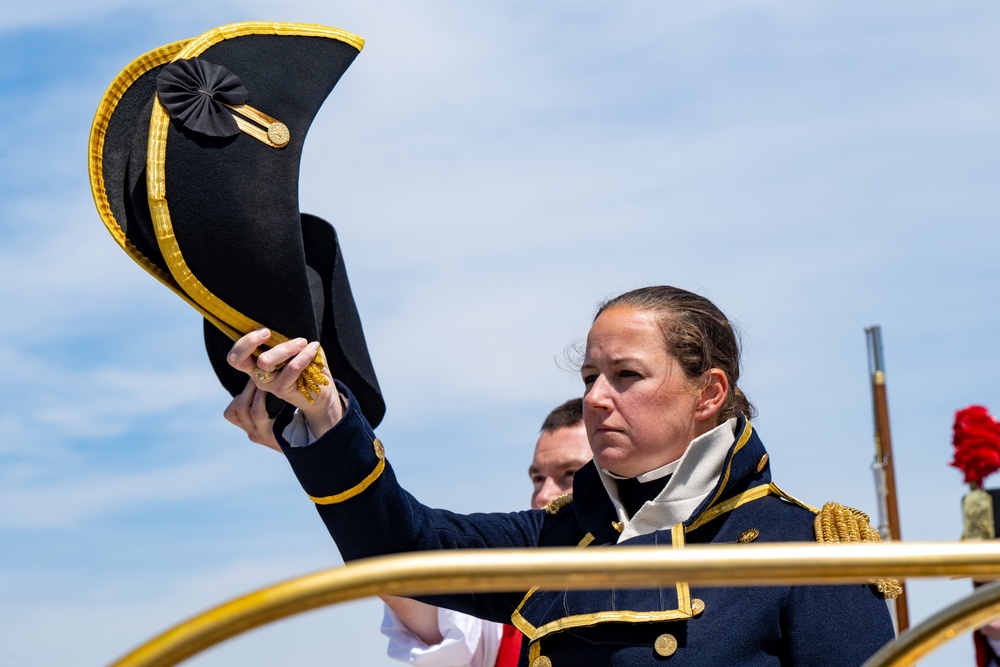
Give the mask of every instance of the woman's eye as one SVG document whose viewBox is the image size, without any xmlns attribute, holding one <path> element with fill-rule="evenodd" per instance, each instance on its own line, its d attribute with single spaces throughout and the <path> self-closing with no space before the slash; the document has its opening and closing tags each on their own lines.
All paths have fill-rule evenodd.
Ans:
<svg viewBox="0 0 1000 667">
<path fill-rule="evenodd" d="M 631 370 L 623 369 L 618 372 L 618 378 L 635 378 L 640 377 L 639 373 Z"/>
<path fill-rule="evenodd" d="M 589 385 L 596 381 L 597 375 L 595 374 L 588 374 L 583 376 L 583 381 L 585 385 Z"/>
</svg>

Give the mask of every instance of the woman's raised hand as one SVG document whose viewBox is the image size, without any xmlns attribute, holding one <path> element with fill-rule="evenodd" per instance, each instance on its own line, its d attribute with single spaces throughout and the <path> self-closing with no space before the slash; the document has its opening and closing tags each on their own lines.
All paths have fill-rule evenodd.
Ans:
<svg viewBox="0 0 1000 667">
<path fill-rule="evenodd" d="M 260 329 L 242 336 L 234 345 L 226 359 L 233 368 L 246 373 L 259 391 L 269 392 L 298 408 L 305 416 L 309 428 L 313 435 L 318 438 L 337 423 L 343 417 L 343 406 L 318 342 L 307 342 L 303 337 L 281 343 L 263 352 L 255 359 L 253 353 L 270 339 L 270 330 Z"/>
</svg>

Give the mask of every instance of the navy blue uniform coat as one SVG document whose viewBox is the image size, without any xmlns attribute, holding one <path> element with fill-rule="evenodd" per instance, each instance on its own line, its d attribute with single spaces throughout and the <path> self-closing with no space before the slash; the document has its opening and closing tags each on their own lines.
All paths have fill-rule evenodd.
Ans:
<svg viewBox="0 0 1000 667">
<path fill-rule="evenodd" d="M 678 586 L 632 590 L 559 591 L 510 594 L 472 594 L 421 598 L 428 602 L 499 622 L 513 622 L 526 636 L 520 665 L 551 663 L 552 667 L 669 665 L 676 667 L 717 665 L 839 667 L 860 665 L 894 635 L 885 601 L 868 585 L 718 588 Z M 350 398 L 344 419 L 310 446 L 292 448 L 279 436 L 291 417 L 289 410 L 280 415 L 274 427 L 285 453 L 306 493 L 310 495 L 345 561 L 385 554 L 436 549 L 616 545 L 619 534 L 613 524 L 618 517 L 592 462 L 576 473 L 572 503 L 554 515 L 538 509 L 524 512 L 463 515 L 425 507 L 399 486 L 382 447 L 344 386 L 340 390 Z M 814 541 L 814 510 L 785 495 L 771 481 L 765 449 L 749 423 L 741 417 L 717 487 L 680 529 L 665 529 L 627 540 L 616 546 L 729 543 L 754 537 L 761 542 Z"/>
</svg>

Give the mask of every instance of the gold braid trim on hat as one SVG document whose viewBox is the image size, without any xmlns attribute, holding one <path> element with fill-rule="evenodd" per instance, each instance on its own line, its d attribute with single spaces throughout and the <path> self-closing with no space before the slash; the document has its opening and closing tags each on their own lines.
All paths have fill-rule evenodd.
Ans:
<svg viewBox="0 0 1000 667">
<path fill-rule="evenodd" d="M 239 336 L 261 328 L 264 324 L 241 312 L 210 291 L 198 278 L 187 264 L 174 233 L 167 197 L 166 172 L 166 152 L 170 116 L 155 96 L 149 122 L 146 183 L 147 194 L 156 240 L 176 287 L 167 284 L 232 339 L 237 340 Z M 172 61 L 197 57 L 212 46 L 226 40 L 251 35 L 270 35 L 326 38 L 340 41 L 360 51 L 364 45 L 363 38 L 343 30 L 319 25 L 294 23 L 242 22 L 218 27 L 190 40 L 165 47 L 170 53 L 155 52 L 157 65 L 168 57 Z M 298 389 L 311 403 L 329 381 L 322 373 L 323 357 L 317 357 L 297 380 Z M 271 335 L 264 347 L 271 348 L 291 339 L 271 328 Z M 92 137 L 92 152 L 97 148 Z"/>
<path fill-rule="evenodd" d="M 571 493 L 556 497 L 549 501 L 544 508 L 546 514 L 555 515 L 561 510 L 573 502 L 573 495 Z"/>
<path fill-rule="evenodd" d="M 814 527 L 817 542 L 824 543 L 853 542 L 881 542 L 880 534 L 871 526 L 868 515 L 856 509 L 833 502 L 827 502 L 818 513 L 814 521 Z M 896 579 L 887 578 L 885 579 L 871 579 L 870 582 L 885 599 L 895 599 L 903 590 Z"/>
</svg>

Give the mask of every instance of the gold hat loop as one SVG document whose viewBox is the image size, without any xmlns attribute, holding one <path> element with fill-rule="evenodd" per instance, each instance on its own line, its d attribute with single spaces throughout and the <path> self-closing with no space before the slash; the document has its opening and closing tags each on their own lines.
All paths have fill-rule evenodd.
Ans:
<svg viewBox="0 0 1000 667">
<path fill-rule="evenodd" d="M 245 133 L 274 148 L 283 148 L 289 143 L 290 135 L 288 127 L 283 123 L 246 104 L 236 106 L 223 104 L 234 112 L 233 116 L 240 130 Z"/>
</svg>

